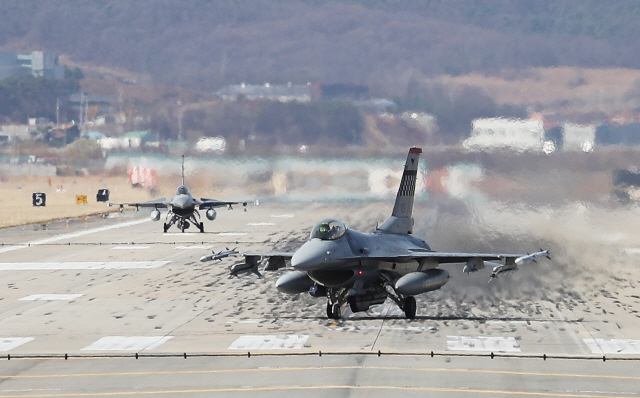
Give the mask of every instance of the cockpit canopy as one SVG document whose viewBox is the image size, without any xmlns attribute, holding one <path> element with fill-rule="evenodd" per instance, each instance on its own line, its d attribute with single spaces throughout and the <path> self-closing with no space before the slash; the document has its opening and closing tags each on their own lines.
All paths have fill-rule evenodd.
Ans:
<svg viewBox="0 0 640 398">
<path fill-rule="evenodd" d="M 189 194 L 189 190 L 188 189 L 185 185 L 182 185 L 178 187 L 177 192 L 178 195 L 184 195 Z"/>
<path fill-rule="evenodd" d="M 344 223 L 338 220 L 334 219 L 324 219 L 316 224 L 312 230 L 310 236 L 311 239 L 317 238 L 323 240 L 334 240 L 338 239 L 344 235 L 347 229 Z"/>
</svg>

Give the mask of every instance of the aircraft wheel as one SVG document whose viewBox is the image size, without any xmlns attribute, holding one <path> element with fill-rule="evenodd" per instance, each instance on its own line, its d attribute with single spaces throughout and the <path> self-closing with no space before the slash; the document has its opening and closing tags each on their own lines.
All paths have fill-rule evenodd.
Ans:
<svg viewBox="0 0 640 398">
<path fill-rule="evenodd" d="M 355 297 L 351 296 L 348 299 L 348 303 L 350 308 L 353 313 L 355 313 L 359 311 L 356 302 Z"/>
<path fill-rule="evenodd" d="M 417 309 L 415 297 L 411 296 L 407 296 L 404 301 L 404 309 L 405 315 L 407 319 L 415 319 L 416 313 L 416 307 Z"/>
<path fill-rule="evenodd" d="M 334 304 L 333 307 L 333 319 L 337 320 L 341 319 L 341 308 L 339 304 Z"/>
<path fill-rule="evenodd" d="M 333 307 L 330 301 L 327 301 L 326 311 L 327 315 L 327 318 L 332 319 L 333 319 Z"/>
<path fill-rule="evenodd" d="M 198 224 L 198 228 L 199 228 L 201 233 L 204 233 L 204 224 L 205 223 L 201 222 Z"/>
<path fill-rule="evenodd" d="M 164 224 L 164 230 L 165 234 L 167 232 L 169 228 L 169 224 L 165 223 Z"/>
</svg>

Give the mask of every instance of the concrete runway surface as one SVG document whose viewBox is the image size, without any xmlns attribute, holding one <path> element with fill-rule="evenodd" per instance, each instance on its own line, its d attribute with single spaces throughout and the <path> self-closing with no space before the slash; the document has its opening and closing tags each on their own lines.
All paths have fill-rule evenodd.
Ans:
<svg viewBox="0 0 640 398">
<path fill-rule="evenodd" d="M 304 241 L 315 222 L 326 217 L 338 217 L 357 230 L 368 231 L 388 216 L 390 203 L 269 203 L 231 211 L 221 210 L 215 222 L 205 221 L 205 233 L 162 232 L 162 224 L 149 221 L 146 212 L 126 212 L 113 217 L 5 229 L 0 231 L 0 397 L 111 396 L 145 395 L 162 396 L 236 396 L 251 393 L 273 396 L 296 392 L 307 395 L 380 396 L 399 391 L 405 396 L 468 396 L 473 394 L 590 397 L 640 397 L 640 314 L 640 270 L 637 266 L 640 238 L 634 236 L 640 213 L 635 207 L 613 210 L 572 204 L 556 209 L 505 208 L 493 203 L 459 205 L 423 202 L 415 204 L 416 236 L 424 237 L 436 250 L 520 252 L 551 248 L 553 259 L 526 266 L 513 275 L 487 284 L 489 271 L 463 276 L 460 265 L 446 266 L 453 278 L 441 290 L 418 297 L 418 319 L 408 322 L 394 304 L 388 302 L 365 313 L 347 314 L 342 322 L 325 319 L 325 301 L 305 295 L 284 296 L 273 285 L 284 270 L 266 274 L 262 280 L 250 275 L 234 278 L 227 276 L 234 259 L 200 264 L 199 258 L 206 253 L 237 247 L 239 251 L 294 250 Z"/>
</svg>

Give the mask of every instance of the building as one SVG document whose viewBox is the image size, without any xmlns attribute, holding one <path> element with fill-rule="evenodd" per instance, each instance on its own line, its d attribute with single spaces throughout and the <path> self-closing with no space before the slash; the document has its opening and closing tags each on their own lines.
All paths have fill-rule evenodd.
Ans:
<svg viewBox="0 0 640 398">
<path fill-rule="evenodd" d="M 563 149 L 566 151 L 575 151 L 592 152 L 595 144 L 596 136 L 596 125 L 580 125 L 568 123 L 565 123 L 563 127 Z"/>
<path fill-rule="evenodd" d="M 467 139 L 463 142 L 463 147 L 468 150 L 477 151 L 504 149 L 510 149 L 522 152 L 527 151 L 538 152 L 542 151 L 545 138 L 545 133 L 542 120 L 538 119 L 519 119 L 497 118 L 485 118 L 472 121 L 472 128 L 471 137 Z"/>
<path fill-rule="evenodd" d="M 26 75 L 39 76 L 60 79 L 64 78 L 64 66 L 59 65 L 59 58 L 57 54 L 52 52 L 33 51 L 33 52 L 24 54 L 20 53 L 0 52 L 0 80 L 14 76 L 28 76 Z"/>
</svg>

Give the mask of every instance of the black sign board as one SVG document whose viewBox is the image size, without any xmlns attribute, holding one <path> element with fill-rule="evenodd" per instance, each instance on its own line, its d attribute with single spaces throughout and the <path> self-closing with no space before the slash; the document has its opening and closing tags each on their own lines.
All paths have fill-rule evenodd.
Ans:
<svg viewBox="0 0 640 398">
<path fill-rule="evenodd" d="M 32 196 L 32 200 L 33 206 L 42 207 L 46 206 L 46 194 L 41 192 L 37 192 L 39 193 L 33 193 Z"/>
<path fill-rule="evenodd" d="M 108 189 L 99 189 L 97 195 L 97 201 L 100 202 L 108 202 L 109 200 L 109 195 L 110 193 Z"/>
</svg>

